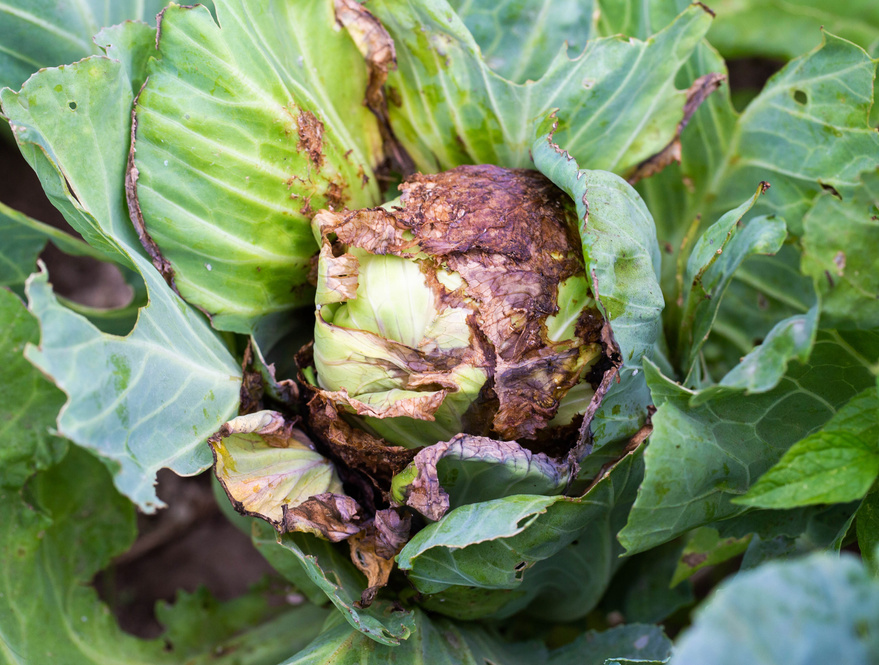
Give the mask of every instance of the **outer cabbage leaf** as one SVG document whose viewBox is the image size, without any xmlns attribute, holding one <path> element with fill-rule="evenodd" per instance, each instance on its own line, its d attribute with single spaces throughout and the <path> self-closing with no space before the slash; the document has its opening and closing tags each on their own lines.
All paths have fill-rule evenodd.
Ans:
<svg viewBox="0 0 879 665">
<path fill-rule="evenodd" d="M 123 186 L 130 131 L 131 78 L 121 62 L 97 56 L 64 68 L 44 70 L 30 79 L 19 94 L 4 89 L 0 98 L 22 152 L 37 172 L 51 200 L 92 245 L 140 272 L 149 290 L 150 304 L 141 310 L 136 329 L 126 338 L 103 334 L 85 318 L 60 305 L 51 292 L 44 272 L 31 278 L 28 288 L 32 311 L 40 318 L 42 334 L 40 347 L 29 347 L 28 358 L 53 378 L 70 397 L 58 419 L 59 432 L 77 443 L 95 449 L 113 464 L 118 488 L 148 512 L 160 504 L 152 487 L 157 469 L 167 466 L 182 474 L 193 474 L 209 466 L 210 454 L 203 441 L 237 410 L 240 368 L 200 315 L 174 295 L 148 261 L 128 219 Z M 127 31 L 146 30 L 144 25 L 126 24 Z"/>
<path fill-rule="evenodd" d="M 205 7 L 170 7 L 163 13 L 156 52 L 135 108 L 136 124 L 129 181 L 132 215 L 157 266 L 187 300 L 209 312 L 216 328 L 248 333 L 261 316 L 311 302 L 312 292 L 305 284 L 311 256 L 318 251 L 308 223 L 315 210 L 366 207 L 380 202 L 374 167 L 383 157 L 377 119 L 363 103 L 368 77 L 367 66 L 347 32 L 338 29 L 331 0 L 302 5 L 277 0 L 257 6 L 238 0 L 217 1 L 219 27 Z"/>
<path fill-rule="evenodd" d="M 37 342 L 39 331 L 37 323 L 16 296 L 7 290 L 0 288 L 0 319 L 3 323 L 0 333 L 0 364 L 4 369 L 3 379 L 0 385 L 0 439 L 0 488 L 20 488 L 30 475 L 55 463 L 63 457 L 67 447 L 66 442 L 49 432 L 64 401 L 64 395 L 23 358 L 23 351 L 26 344 Z"/>
<path fill-rule="evenodd" d="M 686 93 L 674 87 L 675 74 L 706 32 L 711 18 L 698 4 L 687 9 L 677 20 L 645 43 L 616 37 L 590 41 L 580 56 L 569 61 L 564 45 L 539 81 L 518 85 L 496 75 L 483 60 L 479 47 L 459 16 L 444 2 L 429 3 L 419 0 L 402 3 L 383 0 L 369 4 L 395 41 L 398 70 L 388 75 L 389 115 L 394 132 L 421 171 L 435 172 L 463 164 L 489 163 L 507 167 L 528 167 L 535 118 L 542 118 L 551 108 L 561 108 L 560 140 L 575 158 L 591 167 L 622 173 L 662 150 L 673 139 L 682 118 Z"/>
<path fill-rule="evenodd" d="M 745 495 L 733 500 L 738 504 L 758 507 L 782 509 L 815 504 L 847 503 L 864 498 L 879 474 L 879 402 L 875 387 L 871 387 L 846 403 L 822 429 L 794 444 L 774 466 L 761 476 Z"/>
<path fill-rule="evenodd" d="M 115 0 L 109 3 L 102 0 L 88 0 L 72 3 L 56 0 L 5 0 L 0 7 L 0 43 L 4 44 L 0 52 L 0 88 L 6 87 L 17 88 L 33 73 L 39 69 L 77 61 L 87 56 L 101 53 L 91 38 L 103 27 L 117 24 L 127 20 L 141 19 L 154 24 L 156 15 L 167 2 L 166 0 Z"/>
<path fill-rule="evenodd" d="M 773 188 L 756 204 L 751 214 L 780 214 L 795 237 L 803 234 L 803 216 L 824 191 L 822 184 L 834 188 L 847 200 L 860 184 L 859 174 L 879 160 L 879 135 L 867 125 L 873 90 L 873 63 L 859 47 L 827 34 L 823 45 L 791 63 L 772 78 L 741 115 L 735 113 L 726 90 L 711 96 L 695 113 L 682 137 L 682 163 L 638 184 L 657 222 L 659 241 L 669 254 L 663 266 L 663 289 L 668 293 L 675 292 L 675 267 L 682 263 L 676 257 L 694 219 L 714 220 L 748 196 L 759 181 L 768 181 Z M 778 320 L 806 314 L 814 304 L 811 285 L 799 272 L 799 252 L 787 245 L 775 258 L 752 257 L 742 264 L 730 285 L 704 350 L 706 365 L 728 370 L 765 338 Z M 682 70 L 689 78 L 726 69 L 721 58 L 707 46 L 701 46 Z"/>
<path fill-rule="evenodd" d="M 578 0 L 505 0 L 490 4 L 481 3 L 470 0 L 449 0 L 450 5 L 462 20 L 478 45 L 485 62 L 495 73 L 515 83 L 523 83 L 529 80 L 539 80 L 559 51 L 575 57 L 584 50 L 587 41 L 593 37 L 593 25 L 597 2 L 593 0 L 582 1 Z"/>
<path fill-rule="evenodd" d="M 653 417 L 654 430 L 645 456 L 646 474 L 627 524 L 618 537 L 629 552 L 642 551 L 675 537 L 692 528 L 740 514 L 747 509 L 733 504 L 731 499 L 744 494 L 757 477 L 777 462 L 791 445 L 818 429 L 857 393 L 875 384 L 875 378 L 861 356 L 879 355 L 879 336 L 865 334 L 854 343 L 860 347 L 858 353 L 835 333 L 820 333 L 808 363 L 791 363 L 784 377 L 774 389 L 756 395 L 730 394 L 693 406 L 695 394 L 664 377 L 652 363 L 646 366 L 648 380 L 658 411 Z"/>
<path fill-rule="evenodd" d="M 421 602 L 428 609 L 457 617 L 508 616 L 530 605 L 536 615 L 552 620 L 563 621 L 585 615 L 598 600 L 620 562 L 614 535 L 624 520 L 641 475 L 640 459 L 630 454 L 611 472 L 599 481 L 583 497 L 517 495 L 460 507 L 416 534 L 397 557 L 398 565 L 421 593 L 429 595 Z"/>
<path fill-rule="evenodd" d="M 854 0 L 841 4 L 828 0 L 800 0 L 793 2 L 786 0 L 718 0 L 711 5 L 718 15 L 707 38 L 726 58 L 738 58 L 751 56 L 788 59 L 796 57 L 810 49 L 819 41 L 822 28 L 849 40 L 866 49 L 879 38 L 879 7 L 871 0 Z"/>
<path fill-rule="evenodd" d="M 645 417 L 649 396 L 643 388 L 644 380 L 639 374 L 642 355 L 650 351 L 659 339 L 663 298 L 659 283 L 660 258 L 652 216 L 636 191 L 617 176 L 603 171 L 580 170 L 576 161 L 555 143 L 549 117 L 540 128 L 531 150 L 535 166 L 571 197 L 576 204 L 580 235 L 590 287 L 611 329 L 622 356 L 621 381 L 612 385 L 596 414 L 591 428 L 598 445 L 635 433 Z"/>
<path fill-rule="evenodd" d="M 822 319 L 826 324 L 844 328 L 855 327 L 867 329 L 879 327 L 879 262 L 875 250 L 879 243 L 879 170 L 863 174 L 861 185 L 852 197 L 840 200 L 828 193 L 818 199 L 804 221 L 804 229 L 802 270 L 814 279 L 822 300 Z"/>
<path fill-rule="evenodd" d="M 414 508 L 430 519 L 438 520 L 451 508 L 519 494 L 551 495 L 563 493 L 569 481 L 572 469 L 567 465 L 559 463 L 544 454 L 534 454 L 516 443 L 460 434 L 447 441 L 423 448 L 414 458 L 408 467 L 394 477 L 390 493 L 396 502 Z"/>
<path fill-rule="evenodd" d="M 0 661 L 7 663 L 47 663 L 60 658 L 68 665 L 90 665 L 98 663 L 172 663 L 176 656 L 165 652 L 161 640 L 146 642 L 124 634 L 89 583 L 98 571 L 131 545 L 136 535 L 135 513 L 132 504 L 114 491 L 107 470 L 87 452 L 72 446 L 62 463 L 36 476 L 27 489 L 37 511 L 13 491 L 0 490 L 5 516 L 0 522 L 0 610 Z"/>
<path fill-rule="evenodd" d="M 879 651 L 879 582 L 871 578 L 857 560 L 850 556 L 814 555 L 805 559 L 770 564 L 738 575 L 721 585 L 698 611 L 693 626 L 683 633 L 675 647 L 671 661 L 671 665 L 730 665 L 746 662 L 760 662 L 769 665 L 805 665 L 809 663 L 849 663 L 853 665 L 870 665 Z"/>
</svg>

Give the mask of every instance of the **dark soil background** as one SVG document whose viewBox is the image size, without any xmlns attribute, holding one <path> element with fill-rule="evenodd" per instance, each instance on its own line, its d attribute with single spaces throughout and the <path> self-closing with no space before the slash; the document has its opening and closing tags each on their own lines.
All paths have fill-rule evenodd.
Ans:
<svg viewBox="0 0 879 665">
<path fill-rule="evenodd" d="M 244 534 L 223 516 L 213 497 L 209 473 L 193 478 L 181 478 L 166 469 L 158 474 L 158 496 L 169 506 L 153 515 L 140 515 L 138 519 L 139 537 L 130 551 L 121 556 L 95 579 L 96 588 L 115 613 L 123 629 L 140 637 L 157 637 L 163 629 L 156 619 L 154 609 L 157 600 L 173 601 L 178 590 L 193 591 L 201 585 L 206 586 L 217 599 L 226 600 L 240 595 L 266 575 L 277 576 Z M 90 258 L 68 256 L 49 244 L 41 256 L 48 268 L 51 281 L 57 293 L 82 304 L 102 308 L 122 307 L 130 300 L 131 292 L 116 267 Z M 44 194 L 37 177 L 13 144 L 0 135 L 0 201 L 34 218 L 75 234 Z M 750 98 L 783 63 L 769 60 L 749 59 L 730 62 L 730 82 L 737 106 Z"/>
</svg>

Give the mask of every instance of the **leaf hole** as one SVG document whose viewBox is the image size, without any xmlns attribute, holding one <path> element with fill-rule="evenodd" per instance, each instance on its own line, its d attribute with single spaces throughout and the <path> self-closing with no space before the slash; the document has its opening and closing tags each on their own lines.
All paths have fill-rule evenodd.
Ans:
<svg viewBox="0 0 879 665">
<path fill-rule="evenodd" d="M 829 192 L 833 196 L 842 201 L 842 197 L 838 190 L 834 186 L 819 181 L 819 185 L 821 186 L 823 190 Z"/>
<path fill-rule="evenodd" d="M 808 96 L 804 91 L 800 90 L 795 90 L 793 93 L 793 97 L 795 102 L 801 105 L 806 105 L 808 102 Z"/>
<path fill-rule="evenodd" d="M 74 101 L 70 101 L 68 104 L 68 105 L 71 110 L 76 110 L 77 106 L 77 103 Z"/>
</svg>

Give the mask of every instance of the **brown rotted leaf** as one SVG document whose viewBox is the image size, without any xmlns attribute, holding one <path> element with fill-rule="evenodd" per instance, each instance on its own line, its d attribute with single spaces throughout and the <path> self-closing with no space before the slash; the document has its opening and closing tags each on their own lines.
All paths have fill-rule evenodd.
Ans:
<svg viewBox="0 0 879 665">
<path fill-rule="evenodd" d="M 450 492 L 457 494 L 457 505 L 516 494 L 557 494 L 563 492 L 577 467 L 569 463 L 559 463 L 542 453 L 536 454 L 512 441 L 499 441 L 487 438 L 460 434 L 449 441 L 439 443 L 421 450 L 406 469 L 393 480 L 392 497 L 395 502 L 409 506 L 433 521 L 439 520 L 450 509 Z M 454 466 L 451 472 L 442 473 L 441 463 Z M 473 470 L 472 474 L 467 472 L 468 464 Z"/>
<path fill-rule="evenodd" d="M 404 468 L 416 454 L 415 450 L 386 445 L 384 441 L 364 431 L 350 426 L 340 415 L 334 404 L 328 400 L 322 390 L 314 393 L 308 405 L 310 415 L 309 420 L 312 429 L 332 452 L 347 468 L 359 471 L 369 477 L 377 489 L 387 489 L 393 476 Z"/>
<path fill-rule="evenodd" d="M 385 509 L 377 512 L 374 521 L 348 540 L 350 548 L 352 561 L 367 578 L 368 586 L 361 595 L 360 606 L 364 608 L 369 607 L 380 589 L 386 585 L 394 566 L 394 558 L 399 552 L 408 540 L 411 524 L 411 516 L 401 517 L 395 509 Z"/>
<path fill-rule="evenodd" d="M 333 542 L 338 542 L 352 536 L 360 531 L 365 518 L 357 502 L 349 496 L 327 492 L 310 498 L 293 507 L 284 506 L 282 524 L 286 532 L 307 532 Z"/>
<path fill-rule="evenodd" d="M 455 381 L 444 382 L 441 377 L 465 366 L 482 368 L 490 379 L 478 405 L 467 414 L 468 424 L 490 423 L 489 430 L 462 428 L 466 432 L 491 434 L 502 439 L 533 439 L 556 415 L 561 399 L 601 354 L 601 325 L 603 320 L 597 310 L 584 308 L 573 337 L 554 342 L 548 338 L 547 319 L 558 312 L 559 283 L 585 273 L 571 200 L 545 177 L 534 171 L 486 166 L 463 166 L 440 174 L 411 176 L 401 187 L 400 207 L 322 214 L 315 218 L 324 239 L 322 252 L 329 256 L 340 257 L 353 246 L 373 254 L 390 254 L 417 260 L 439 308 L 459 308 L 470 329 L 470 343 L 463 348 L 439 351 L 427 344 L 417 349 L 395 345 L 387 370 L 391 377 L 402 367 L 414 377 L 408 385 L 430 385 L 454 391 Z M 388 412 L 369 412 L 345 395 L 327 396 L 359 413 L 379 417 L 390 417 Z M 432 401 L 398 414 L 430 420 L 435 405 Z M 438 270 L 452 271 L 463 279 L 460 286 L 447 287 L 439 277 Z M 357 290 L 353 283 L 335 289 L 349 299 Z M 446 398 L 438 392 L 434 400 Z M 337 338 L 346 334 L 336 329 Z"/>
</svg>

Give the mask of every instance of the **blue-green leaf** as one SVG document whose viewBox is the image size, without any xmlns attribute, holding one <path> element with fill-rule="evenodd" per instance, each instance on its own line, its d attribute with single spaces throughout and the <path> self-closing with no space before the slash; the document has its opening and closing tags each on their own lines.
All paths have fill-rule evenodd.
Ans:
<svg viewBox="0 0 879 665">
<path fill-rule="evenodd" d="M 4 89 L 0 98 L 20 147 L 35 170 L 53 202 L 90 244 L 141 273 L 149 292 L 150 304 L 141 310 L 137 325 L 127 338 L 104 334 L 82 316 L 62 306 L 51 292 L 45 272 L 33 276 L 27 286 L 32 310 L 41 321 L 41 346 L 28 348 L 28 358 L 51 376 L 70 399 L 58 418 L 58 431 L 78 444 L 97 450 L 115 468 L 117 488 L 148 511 L 160 505 L 153 487 L 156 470 L 167 466 L 182 474 L 193 474 L 209 466 L 211 458 L 204 440 L 237 411 L 240 368 L 204 319 L 172 292 L 147 259 L 129 219 L 123 190 L 130 133 L 130 111 L 133 95 L 128 72 L 121 62 L 97 55 L 70 66 L 44 70 L 30 79 L 19 94 Z M 145 26 L 128 23 L 129 30 L 142 30 Z"/>
<path fill-rule="evenodd" d="M 697 614 L 693 626 L 682 635 L 674 650 L 670 665 L 738 665 L 745 662 L 773 665 L 809 665 L 813 663 L 844 663 L 852 665 L 872 665 L 879 650 L 879 582 L 870 578 L 861 563 L 850 556 L 815 555 L 805 559 L 769 564 L 736 576 L 719 587 Z"/>
</svg>

